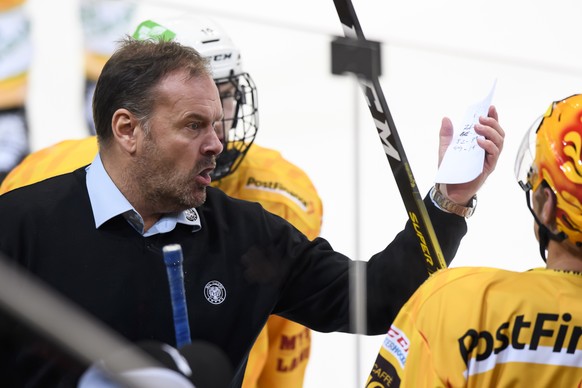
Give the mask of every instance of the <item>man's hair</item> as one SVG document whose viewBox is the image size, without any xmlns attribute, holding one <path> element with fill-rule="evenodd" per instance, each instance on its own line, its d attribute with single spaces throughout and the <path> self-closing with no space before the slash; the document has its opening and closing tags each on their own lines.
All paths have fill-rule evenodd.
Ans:
<svg viewBox="0 0 582 388">
<path fill-rule="evenodd" d="M 190 77 L 207 76 L 212 76 L 208 61 L 193 48 L 182 45 L 175 41 L 153 40 L 136 40 L 128 36 L 120 42 L 119 47 L 106 63 L 97 82 L 93 98 L 93 113 L 96 132 L 100 144 L 107 144 L 112 137 L 111 123 L 114 112 L 121 108 L 125 108 L 135 115 L 142 125 L 147 125 L 150 114 L 156 100 L 155 89 L 166 76 L 176 71 L 185 70 Z"/>
</svg>

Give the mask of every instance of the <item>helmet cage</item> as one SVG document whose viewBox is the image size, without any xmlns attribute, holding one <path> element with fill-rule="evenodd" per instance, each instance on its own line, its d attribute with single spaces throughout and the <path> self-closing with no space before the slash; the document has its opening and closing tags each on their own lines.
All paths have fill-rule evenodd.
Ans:
<svg viewBox="0 0 582 388">
<path fill-rule="evenodd" d="M 219 126 L 222 131 L 223 152 L 218 156 L 212 176 L 212 180 L 218 180 L 232 173 L 237 169 L 256 137 L 258 126 L 258 106 L 257 91 L 254 82 L 248 72 L 214 79 L 220 92 L 220 96 L 224 112 L 224 117 Z"/>
</svg>

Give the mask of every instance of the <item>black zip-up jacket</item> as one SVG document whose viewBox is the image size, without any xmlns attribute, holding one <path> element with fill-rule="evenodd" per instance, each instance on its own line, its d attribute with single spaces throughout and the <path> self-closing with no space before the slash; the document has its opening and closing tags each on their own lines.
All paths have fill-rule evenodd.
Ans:
<svg viewBox="0 0 582 388">
<path fill-rule="evenodd" d="M 184 277 L 191 338 L 210 342 L 224 351 L 237 371 L 233 386 L 240 386 L 249 350 L 270 314 L 277 314 L 321 332 L 341 331 L 350 333 L 349 279 L 350 259 L 334 250 L 325 239 L 320 238 L 310 241 L 287 221 L 263 210 L 259 204 L 230 198 L 219 190 L 208 187 L 206 203 L 198 208 L 202 229 L 194 233 L 191 226 L 178 224 L 172 232 L 145 237 L 136 232 L 122 216 L 115 217 L 96 230 L 86 184 L 86 175 L 83 169 L 0 195 L 0 251 L 19 263 L 58 291 L 132 342 L 155 340 L 176 346 L 168 282 L 161 249 L 167 244 L 181 243 L 184 255 Z M 371 257 L 367 263 L 367 321 L 369 334 L 384 334 L 401 307 L 427 276 L 424 260 L 414 229 L 409 221 L 406 226 L 383 251 Z M 45 363 L 66 372 L 68 362 L 55 362 L 50 352 L 30 351 L 38 342 L 27 335 L 14 335 L 11 342 L 22 341 L 14 349 L 5 345 L 0 365 L 8 375 L 17 374 L 34 353 L 38 365 L 32 368 L 41 382 L 43 378 L 59 379 L 38 366 Z M 424 199 L 447 263 L 451 261 L 466 230 L 466 223 L 463 218 L 438 210 L 429 199 Z M 68 369 L 73 375 L 82 371 L 82 367 Z M 14 326 L 5 323 L 5 334 Z"/>
</svg>

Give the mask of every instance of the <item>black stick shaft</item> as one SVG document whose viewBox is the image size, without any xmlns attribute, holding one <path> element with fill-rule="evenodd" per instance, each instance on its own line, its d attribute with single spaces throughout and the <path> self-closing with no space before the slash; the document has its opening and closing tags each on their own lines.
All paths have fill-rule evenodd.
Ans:
<svg viewBox="0 0 582 388">
<path fill-rule="evenodd" d="M 358 74 L 358 80 L 363 91 L 383 147 L 394 176 L 410 220 L 415 228 L 421 249 L 424 255 L 429 275 L 447 266 L 433 227 L 406 156 L 395 125 L 389 110 L 377 76 L 372 76 L 370 80 Z M 364 35 L 351 0 L 333 0 L 346 37 L 359 40 L 366 40 Z"/>
</svg>

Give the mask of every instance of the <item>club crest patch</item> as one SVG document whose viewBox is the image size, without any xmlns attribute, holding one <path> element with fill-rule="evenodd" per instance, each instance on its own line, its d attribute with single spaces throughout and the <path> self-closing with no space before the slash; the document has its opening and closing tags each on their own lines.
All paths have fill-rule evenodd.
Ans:
<svg viewBox="0 0 582 388">
<path fill-rule="evenodd" d="M 190 208 L 192 209 L 186 209 L 184 212 L 186 219 L 190 221 L 196 221 L 198 217 L 197 210 L 196 212 L 195 208 Z"/>
<path fill-rule="evenodd" d="M 218 281 L 214 280 L 207 283 L 204 289 L 204 293 L 207 300 L 212 304 L 216 305 L 220 304 L 225 300 L 226 296 L 226 288 Z"/>
</svg>

